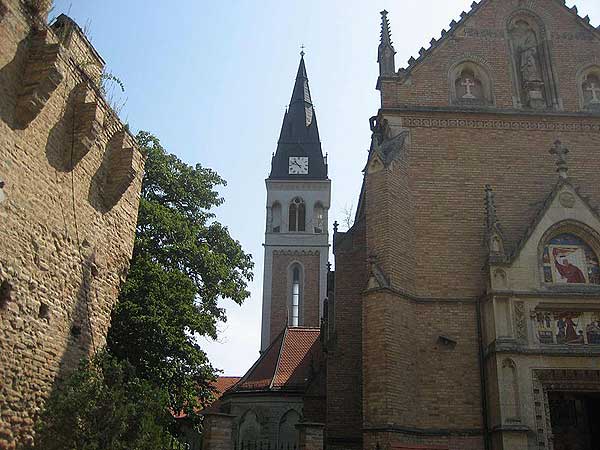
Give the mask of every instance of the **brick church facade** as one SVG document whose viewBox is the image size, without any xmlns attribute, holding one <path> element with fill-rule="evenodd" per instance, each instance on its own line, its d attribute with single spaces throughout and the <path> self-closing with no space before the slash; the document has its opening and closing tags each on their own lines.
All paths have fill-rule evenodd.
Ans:
<svg viewBox="0 0 600 450">
<path fill-rule="evenodd" d="M 328 448 L 463 449 L 600 449 L 600 368 L 599 362 L 600 288 L 598 275 L 600 180 L 597 161 L 600 154 L 600 32 L 561 1 L 482 0 L 466 13 L 405 68 L 396 71 L 387 12 L 382 12 L 382 36 L 379 51 L 381 110 L 371 121 L 373 135 L 356 222 L 348 233 L 335 233 L 335 295 L 327 348 L 327 406 L 326 441 Z"/>
<path fill-rule="evenodd" d="M 251 417 L 253 438 L 279 447 L 277 424 L 286 423 L 286 443 L 291 439 L 283 405 L 291 396 L 274 381 L 281 365 L 294 360 L 300 371 L 303 359 L 281 343 L 303 327 L 318 327 L 318 323 L 303 324 L 294 308 L 299 305 L 318 304 L 322 322 L 318 340 L 325 364 L 305 374 L 306 384 L 295 393 L 293 409 L 298 412 L 298 444 L 305 449 L 306 427 L 315 421 L 314 408 L 307 408 L 308 388 L 322 382 L 323 446 L 328 449 L 465 450 L 597 450 L 600 446 L 600 218 L 597 210 L 600 200 L 600 31 L 561 0 L 482 0 L 466 12 L 405 67 L 396 71 L 388 12 L 382 12 L 381 41 L 378 54 L 381 108 L 371 120 L 372 139 L 354 224 L 346 233 L 334 229 L 335 274 L 326 271 L 325 261 L 311 274 L 326 288 L 304 287 L 309 275 L 295 275 L 294 264 L 310 267 L 308 259 L 317 249 L 302 248 L 303 243 L 314 244 L 314 229 L 268 228 L 266 241 L 289 247 L 272 251 L 286 258 L 265 258 L 270 273 L 263 304 L 263 353 L 256 365 L 221 399 L 232 414 L 234 442 L 239 445 L 246 426 L 245 417 Z M 278 183 L 285 194 L 276 216 L 270 209 L 267 224 L 281 224 L 272 217 L 291 217 L 297 198 L 306 204 L 305 184 L 296 179 Z M 304 133 L 308 131 L 313 113 L 309 96 L 289 110 Z M 242 387 L 262 373 L 260 395 Z M 298 141 L 291 152 L 279 154 L 290 166 L 303 142 Z M 231 405 L 245 402 L 244 411 L 233 412 Z M 314 362 L 315 346 L 303 346 Z M 268 405 L 266 398 L 280 402 L 278 411 Z M 273 345 L 279 349 L 277 359 L 268 354 Z"/>
</svg>

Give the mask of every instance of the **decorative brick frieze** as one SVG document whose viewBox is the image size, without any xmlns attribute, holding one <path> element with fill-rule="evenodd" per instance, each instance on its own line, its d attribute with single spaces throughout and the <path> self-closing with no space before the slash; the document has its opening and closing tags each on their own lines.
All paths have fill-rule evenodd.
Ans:
<svg viewBox="0 0 600 450">
<path fill-rule="evenodd" d="M 18 98 L 15 112 L 18 125 L 23 128 L 33 121 L 44 107 L 52 94 L 64 79 L 63 71 L 59 62 L 62 49 L 58 43 L 49 43 L 49 30 L 33 31 L 29 38 L 29 53 L 27 63 L 22 78 L 22 85 L 20 94 Z"/>
<path fill-rule="evenodd" d="M 600 124 L 589 122 L 561 122 L 522 120 L 480 119 L 462 119 L 454 118 L 448 119 L 428 117 L 402 117 L 402 124 L 406 127 L 413 128 L 460 128 L 483 129 L 514 130 L 548 131 L 573 132 L 600 132 Z"/>
</svg>

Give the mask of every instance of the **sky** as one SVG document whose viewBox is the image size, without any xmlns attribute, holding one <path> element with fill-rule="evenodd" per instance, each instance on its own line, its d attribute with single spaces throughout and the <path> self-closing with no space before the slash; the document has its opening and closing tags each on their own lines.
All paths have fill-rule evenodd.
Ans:
<svg viewBox="0 0 600 450">
<path fill-rule="evenodd" d="M 254 279 L 249 286 L 251 295 L 241 307 L 227 299 L 220 303 L 226 308 L 228 319 L 221 327 L 217 342 L 202 337 L 200 342 L 214 366 L 227 375 L 243 375 L 259 355 L 260 338 L 266 190 L 264 180 L 268 175 L 271 155 L 275 150 L 285 108 L 290 99 L 301 47 L 305 47 L 305 60 L 323 148 L 329 157 L 329 174 L 332 181 L 332 201 L 329 218 L 343 223 L 345 211 L 356 206 L 364 166 L 370 141 L 368 118 L 378 113 L 379 99 L 375 86 L 378 74 L 377 55 L 382 9 L 389 11 L 397 68 L 401 67 L 434 37 L 439 38 L 441 30 L 470 8 L 471 0 L 181 0 L 174 2 L 151 0 L 56 0 L 50 18 L 64 12 L 78 22 L 107 63 L 108 70 L 124 83 L 122 118 L 134 132 L 144 129 L 156 135 L 168 151 L 190 164 L 199 163 L 216 171 L 229 182 L 220 192 L 226 203 L 217 210 L 218 219 L 254 258 Z M 600 1 L 580 0 L 576 2 L 581 16 L 589 15 L 593 25 L 600 25 Z"/>
</svg>

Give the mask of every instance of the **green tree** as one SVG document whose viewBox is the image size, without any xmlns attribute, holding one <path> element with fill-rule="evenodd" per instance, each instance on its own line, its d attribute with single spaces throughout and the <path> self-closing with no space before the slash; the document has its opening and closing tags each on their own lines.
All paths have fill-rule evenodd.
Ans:
<svg viewBox="0 0 600 450">
<path fill-rule="evenodd" d="M 36 435 L 36 448 L 47 450 L 153 450 L 168 447 L 172 436 L 166 431 L 172 420 L 167 407 L 168 401 L 166 391 L 158 388 L 148 381 L 137 378 L 133 367 L 110 356 L 105 352 L 101 352 L 91 361 L 83 361 L 78 369 L 65 381 L 60 390 L 55 390 L 46 403 L 45 408 L 37 424 Z"/>
<path fill-rule="evenodd" d="M 224 202 L 215 189 L 226 183 L 217 173 L 198 164 L 194 167 L 186 164 L 173 155 L 166 152 L 156 137 L 146 132 L 139 132 L 137 139 L 147 159 L 142 189 L 134 250 L 129 273 L 113 313 L 107 341 L 108 348 L 112 355 L 133 365 L 138 376 L 166 389 L 171 410 L 193 414 L 194 407 L 211 397 L 210 382 L 214 379 L 215 371 L 197 341 L 198 336 L 216 337 L 218 322 L 226 320 L 224 309 L 218 307 L 218 299 L 228 298 L 240 304 L 248 297 L 247 282 L 252 279 L 253 260 L 230 235 L 227 228 L 216 221 L 212 209 Z"/>
</svg>

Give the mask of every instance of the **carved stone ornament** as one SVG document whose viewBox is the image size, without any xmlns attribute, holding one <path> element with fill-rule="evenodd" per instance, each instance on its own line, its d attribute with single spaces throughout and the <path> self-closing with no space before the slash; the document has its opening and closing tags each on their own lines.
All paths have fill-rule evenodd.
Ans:
<svg viewBox="0 0 600 450">
<path fill-rule="evenodd" d="M 515 331 L 515 335 L 517 339 L 522 342 L 527 342 L 527 319 L 525 313 L 525 305 L 523 301 L 514 302 L 514 309 Z"/>
<path fill-rule="evenodd" d="M 405 146 L 408 135 L 408 130 L 404 130 L 393 136 L 388 121 L 385 119 L 381 120 L 377 117 L 371 117 L 370 123 L 372 134 L 372 139 L 369 159 L 370 163 L 377 160 L 385 168 L 389 167 L 394 160 L 398 159 Z M 373 167 L 369 164 L 370 171 L 375 168 L 379 170 L 379 166 Z"/>
<path fill-rule="evenodd" d="M 559 199 L 560 204 L 564 207 L 570 209 L 574 207 L 576 202 L 576 198 L 575 197 L 572 193 L 568 192 L 564 192 L 560 194 Z"/>
</svg>

